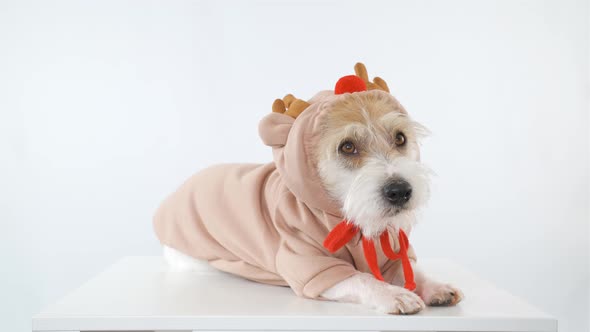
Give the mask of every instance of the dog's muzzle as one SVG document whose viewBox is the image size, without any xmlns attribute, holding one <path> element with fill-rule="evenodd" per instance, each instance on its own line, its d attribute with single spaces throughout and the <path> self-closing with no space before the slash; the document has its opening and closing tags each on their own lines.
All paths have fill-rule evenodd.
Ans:
<svg viewBox="0 0 590 332">
<path fill-rule="evenodd" d="M 401 207 L 410 200 L 412 193 L 412 189 L 411 185 L 406 181 L 401 179 L 397 179 L 387 183 L 382 189 L 383 195 L 385 199 L 395 207 Z"/>
</svg>

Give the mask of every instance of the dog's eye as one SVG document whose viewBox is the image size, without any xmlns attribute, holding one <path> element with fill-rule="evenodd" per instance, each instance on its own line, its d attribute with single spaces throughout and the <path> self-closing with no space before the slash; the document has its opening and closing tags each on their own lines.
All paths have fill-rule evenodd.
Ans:
<svg viewBox="0 0 590 332">
<path fill-rule="evenodd" d="M 347 155 L 351 155 L 359 153 L 358 152 L 355 146 L 352 142 L 348 141 L 345 141 L 340 145 L 339 150 L 340 151 L 345 154 Z"/>
<path fill-rule="evenodd" d="M 395 137 L 395 145 L 398 146 L 403 146 L 406 142 L 406 138 L 404 134 L 400 132 L 398 132 Z"/>
</svg>

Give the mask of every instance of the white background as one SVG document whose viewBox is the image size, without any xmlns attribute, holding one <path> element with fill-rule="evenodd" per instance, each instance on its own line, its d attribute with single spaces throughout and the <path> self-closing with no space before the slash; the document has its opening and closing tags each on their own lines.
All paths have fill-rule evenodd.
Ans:
<svg viewBox="0 0 590 332">
<path fill-rule="evenodd" d="M 386 2 L 313 1 L 306 2 L 150 1 L 102 1 L 0 2 L 0 330 L 29 330 L 30 316 L 124 255 L 159 254 L 159 248 L 151 227 L 151 217 L 159 202 L 193 172 L 218 162 L 268 162 L 272 153 L 257 138 L 257 121 L 270 111 L 272 100 L 289 92 L 306 99 L 319 90 L 332 88 L 337 78 L 350 73 L 356 60 L 366 62 L 370 74 L 385 77 L 393 92 L 415 118 L 434 132 L 424 145 L 422 157 L 437 173 L 433 198 L 412 238 L 419 256 L 451 258 L 559 318 L 560 331 L 587 331 L 589 306 L 589 10 L 587 1 L 411 1 Z"/>
</svg>

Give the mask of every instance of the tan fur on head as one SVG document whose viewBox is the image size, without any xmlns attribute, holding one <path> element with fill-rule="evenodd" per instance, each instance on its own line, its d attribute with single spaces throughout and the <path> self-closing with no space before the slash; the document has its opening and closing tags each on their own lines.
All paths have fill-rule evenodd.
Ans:
<svg viewBox="0 0 590 332">
<path fill-rule="evenodd" d="M 393 96 L 380 91 L 373 91 L 368 93 L 358 94 L 347 94 L 326 106 L 330 108 L 322 122 L 322 134 L 317 151 L 317 158 L 327 158 L 334 157 L 334 153 L 337 153 L 336 143 L 347 137 L 358 142 L 364 148 L 359 151 L 359 157 L 365 155 L 371 150 L 385 154 L 394 154 L 402 152 L 402 150 L 394 148 L 395 133 L 402 132 L 406 135 L 407 143 L 403 146 L 403 152 L 410 154 L 415 159 L 414 150 L 418 150 L 417 141 L 427 134 L 427 129 L 416 122 L 412 121 L 403 107 Z M 326 153 L 323 157 L 320 153 Z"/>
</svg>

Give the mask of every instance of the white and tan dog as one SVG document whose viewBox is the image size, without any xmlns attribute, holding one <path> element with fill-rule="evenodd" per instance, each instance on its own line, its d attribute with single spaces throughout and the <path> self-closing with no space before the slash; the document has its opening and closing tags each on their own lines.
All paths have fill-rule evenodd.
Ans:
<svg viewBox="0 0 590 332">
<path fill-rule="evenodd" d="M 362 64 L 355 67 L 358 76 L 365 82 L 368 91 L 349 92 L 325 91 L 306 102 L 288 96 L 273 105 L 275 112 L 261 122 L 260 133 L 264 142 L 273 147 L 274 163 L 262 165 L 226 165 L 214 167 L 198 173 L 162 204 L 155 218 L 156 231 L 165 248 L 165 257 L 176 267 L 190 268 L 200 260 L 205 260 L 219 269 L 265 283 L 291 286 L 299 296 L 365 304 L 385 313 L 410 314 L 418 312 L 428 305 L 455 305 L 463 298 L 461 291 L 453 286 L 435 281 L 421 272 L 410 247 L 416 286 L 414 292 L 404 288 L 404 276 L 399 262 L 388 261 L 381 253 L 378 257 L 384 280 L 378 280 L 371 274 L 358 245 L 359 237 L 334 254 L 322 247 L 322 241 L 341 218 L 351 222 L 365 238 L 375 238 L 388 229 L 392 235 L 401 229 L 409 234 L 415 222 L 415 211 L 425 204 L 429 195 L 429 169 L 420 162 L 419 140 L 428 133 L 423 126 L 412 120 L 396 99 L 391 96 L 384 81 L 377 78 L 371 83 Z M 393 238 L 397 250 L 401 245 Z"/>
</svg>

